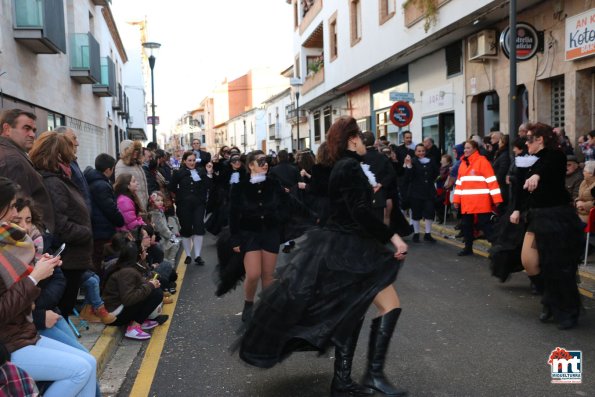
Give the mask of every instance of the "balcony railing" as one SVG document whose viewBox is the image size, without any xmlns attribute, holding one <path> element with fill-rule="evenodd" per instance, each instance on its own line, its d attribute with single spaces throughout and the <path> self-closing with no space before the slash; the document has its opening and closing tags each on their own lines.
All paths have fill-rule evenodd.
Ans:
<svg viewBox="0 0 595 397">
<path fill-rule="evenodd" d="M 297 124 L 297 110 L 295 104 L 296 103 L 292 103 L 288 105 L 287 105 L 285 110 L 286 116 L 286 121 L 288 121 L 293 125 Z M 300 120 L 299 119 L 300 124 L 306 121 L 307 119 L 306 110 L 302 108 L 300 108 L 300 110 L 299 114 Z"/>
<path fill-rule="evenodd" d="M 118 110 L 122 109 L 123 103 L 123 94 L 122 87 L 120 83 L 118 83 L 117 86 L 117 90 L 115 94 L 112 99 L 112 109 L 114 110 Z"/>
<path fill-rule="evenodd" d="M 66 53 L 66 42 L 63 0 L 13 0 L 14 8 L 14 39 L 26 46 L 36 53 L 49 54 Z"/>
<path fill-rule="evenodd" d="M 303 84 L 302 89 L 302 94 L 305 94 L 311 90 L 315 87 L 323 83 L 324 81 L 324 68 L 322 65 L 315 73 L 307 75 Z"/>
<path fill-rule="evenodd" d="M 101 70 L 100 49 L 99 44 L 91 33 L 74 33 L 70 35 L 70 73 L 72 78 L 81 84 L 94 84 L 101 81 Z"/>
<path fill-rule="evenodd" d="M 96 96 L 105 97 L 110 97 L 116 95 L 115 69 L 115 65 L 110 57 L 102 57 L 100 60 L 101 74 L 101 78 L 98 84 L 93 85 L 93 92 Z"/>
</svg>

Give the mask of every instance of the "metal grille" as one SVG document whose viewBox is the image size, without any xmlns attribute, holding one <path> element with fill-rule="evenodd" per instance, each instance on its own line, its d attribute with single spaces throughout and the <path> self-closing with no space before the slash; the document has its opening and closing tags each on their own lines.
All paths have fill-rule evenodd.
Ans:
<svg viewBox="0 0 595 397">
<path fill-rule="evenodd" d="M 551 80 L 551 123 L 552 127 L 564 127 L 565 123 L 565 93 L 564 76 L 560 76 Z"/>
</svg>

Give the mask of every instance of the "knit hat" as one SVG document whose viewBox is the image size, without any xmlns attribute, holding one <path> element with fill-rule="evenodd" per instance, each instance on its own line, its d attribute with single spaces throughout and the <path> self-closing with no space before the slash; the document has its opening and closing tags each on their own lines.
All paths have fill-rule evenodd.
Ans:
<svg viewBox="0 0 595 397">
<path fill-rule="evenodd" d="M 131 146 L 133 145 L 133 141 L 131 140 L 124 140 L 120 142 L 120 152 L 122 153 Z"/>
</svg>

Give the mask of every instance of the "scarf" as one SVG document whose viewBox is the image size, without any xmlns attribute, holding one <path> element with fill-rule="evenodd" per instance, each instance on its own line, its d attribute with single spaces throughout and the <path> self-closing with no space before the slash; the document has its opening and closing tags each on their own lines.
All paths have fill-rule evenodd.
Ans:
<svg viewBox="0 0 595 397">
<path fill-rule="evenodd" d="M 430 161 L 430 159 L 425 157 L 423 158 L 418 158 L 418 161 L 422 164 L 424 165 L 429 163 Z"/>
<path fill-rule="evenodd" d="M 374 173 L 370 170 L 370 165 L 364 163 L 360 163 L 360 165 L 369 182 L 372 187 L 374 187 L 378 184 L 375 177 Z"/>
<path fill-rule="evenodd" d="M 64 175 L 70 179 L 71 179 L 72 171 L 72 170 L 69 164 L 67 164 L 60 162 L 58 164 L 63 174 Z"/>
<path fill-rule="evenodd" d="M 240 175 L 238 171 L 234 172 L 231 175 L 229 183 L 232 184 L 234 184 L 239 183 L 240 179 Z"/>
<path fill-rule="evenodd" d="M 199 175 L 197 170 L 195 169 L 190 169 L 191 176 L 194 182 L 197 182 L 201 180 L 200 176 Z"/>
<path fill-rule="evenodd" d="M 264 173 L 258 173 L 250 176 L 250 183 L 254 184 L 264 182 L 266 179 L 266 172 L 262 172 Z"/>
<path fill-rule="evenodd" d="M 35 248 L 31 240 L 23 229 L 14 224 L 2 223 L 0 226 L 0 277 L 7 289 L 20 280 L 30 274 L 33 269 L 29 264 L 33 259 L 35 255 Z"/>
</svg>

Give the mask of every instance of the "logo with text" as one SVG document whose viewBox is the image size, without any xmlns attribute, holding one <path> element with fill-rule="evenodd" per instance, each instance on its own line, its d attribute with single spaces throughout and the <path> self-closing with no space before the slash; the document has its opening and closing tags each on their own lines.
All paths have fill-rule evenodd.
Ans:
<svg viewBox="0 0 595 397">
<path fill-rule="evenodd" d="M 564 348 L 556 347 L 556 349 L 551 352 L 549 356 L 548 363 L 551 367 L 551 383 L 582 383 L 582 351 L 577 351 L 567 350 Z"/>
</svg>

